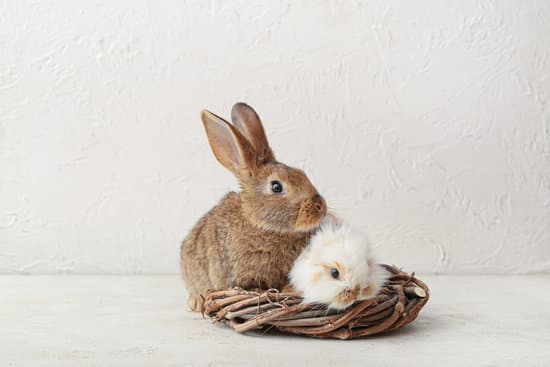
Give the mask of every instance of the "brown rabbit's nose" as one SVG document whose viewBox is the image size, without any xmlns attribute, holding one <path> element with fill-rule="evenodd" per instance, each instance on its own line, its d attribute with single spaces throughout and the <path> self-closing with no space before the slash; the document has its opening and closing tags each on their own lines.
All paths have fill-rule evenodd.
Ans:
<svg viewBox="0 0 550 367">
<path fill-rule="evenodd" d="M 326 212 L 326 205 L 324 199 L 318 194 L 316 194 L 312 199 L 315 208 L 318 212 L 322 213 Z"/>
</svg>

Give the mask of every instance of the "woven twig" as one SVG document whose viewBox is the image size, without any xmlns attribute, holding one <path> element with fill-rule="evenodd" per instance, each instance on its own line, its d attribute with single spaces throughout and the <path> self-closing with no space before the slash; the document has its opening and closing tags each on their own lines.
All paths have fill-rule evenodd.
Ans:
<svg viewBox="0 0 550 367">
<path fill-rule="evenodd" d="M 403 326 L 415 320 L 422 308 L 429 300 L 429 288 L 412 274 L 406 273 L 394 266 L 382 265 L 392 274 L 388 283 L 376 297 L 365 301 L 357 302 L 346 310 L 338 312 L 323 305 L 301 303 L 302 299 L 298 293 L 288 293 L 271 290 L 260 293 L 237 288 L 208 292 L 203 307 L 203 314 L 209 316 L 216 322 L 224 322 L 236 331 L 241 333 L 256 329 L 275 329 L 284 332 L 322 338 L 351 339 L 386 332 Z"/>
</svg>

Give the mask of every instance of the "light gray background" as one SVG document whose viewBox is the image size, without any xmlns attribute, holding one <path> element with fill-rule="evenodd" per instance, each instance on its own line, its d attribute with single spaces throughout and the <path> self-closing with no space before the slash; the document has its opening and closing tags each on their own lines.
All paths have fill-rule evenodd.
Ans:
<svg viewBox="0 0 550 367">
<path fill-rule="evenodd" d="M 550 271 L 550 36 L 550 3 L 530 1 L 321 1 L 184 1 L 163 2 L 131 1 L 9 1 L 0 3 L 0 273 L 177 273 L 179 244 L 194 222 L 236 183 L 211 155 L 198 115 L 203 107 L 227 117 L 234 101 L 248 101 L 262 116 L 272 145 L 280 161 L 304 168 L 333 209 L 369 234 L 381 259 L 420 272 L 477 273 L 516 273 Z"/>
</svg>

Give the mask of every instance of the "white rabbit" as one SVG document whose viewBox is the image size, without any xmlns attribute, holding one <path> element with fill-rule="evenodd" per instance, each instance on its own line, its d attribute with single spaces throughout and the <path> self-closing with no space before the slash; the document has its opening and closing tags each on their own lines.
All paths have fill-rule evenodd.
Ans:
<svg viewBox="0 0 550 367">
<path fill-rule="evenodd" d="M 367 237 L 347 224 L 341 222 L 332 215 L 327 215 L 317 232 L 312 236 L 307 246 L 296 260 L 289 274 L 290 284 L 294 290 L 302 293 L 305 303 L 319 303 L 324 304 L 333 309 L 345 309 L 357 301 L 375 297 L 388 279 L 390 274 L 386 269 L 377 264 L 370 247 L 370 243 Z"/>
</svg>

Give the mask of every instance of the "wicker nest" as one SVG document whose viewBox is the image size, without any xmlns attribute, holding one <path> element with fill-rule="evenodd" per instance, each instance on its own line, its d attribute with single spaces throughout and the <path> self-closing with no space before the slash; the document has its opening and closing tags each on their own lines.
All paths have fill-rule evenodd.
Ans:
<svg viewBox="0 0 550 367">
<path fill-rule="evenodd" d="M 368 300 L 357 302 L 344 311 L 329 310 L 326 306 L 317 304 L 303 304 L 299 293 L 283 292 L 273 289 L 260 293 L 237 288 L 207 292 L 201 313 L 210 317 L 216 322 L 224 322 L 236 331 L 241 333 L 256 329 L 269 330 L 273 328 L 282 332 L 304 335 L 320 338 L 350 339 L 372 335 L 396 329 L 412 322 L 429 299 L 429 288 L 412 274 L 406 273 L 394 266 L 383 265 L 391 274 L 390 281 L 376 297 Z"/>
</svg>

